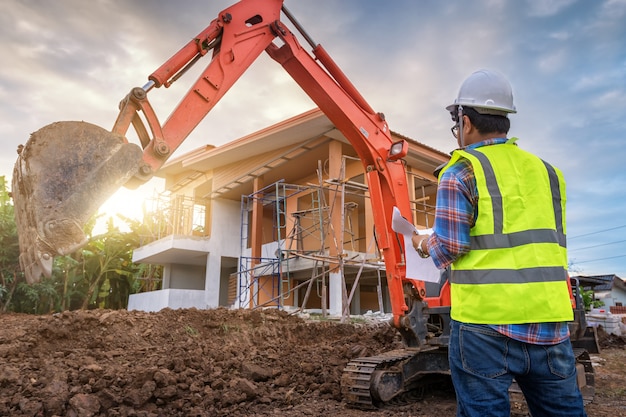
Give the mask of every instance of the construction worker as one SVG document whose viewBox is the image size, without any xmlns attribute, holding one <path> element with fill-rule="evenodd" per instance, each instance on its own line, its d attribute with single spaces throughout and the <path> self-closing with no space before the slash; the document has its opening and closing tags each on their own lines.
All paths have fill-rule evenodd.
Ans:
<svg viewBox="0 0 626 417">
<path fill-rule="evenodd" d="M 510 416 L 509 390 L 514 378 L 523 392 L 532 417 L 586 416 L 577 381 L 575 363 L 567 322 L 573 319 L 567 280 L 567 257 L 565 245 L 565 182 L 559 170 L 536 156 L 519 148 L 515 138 L 506 138 L 511 124 L 507 114 L 516 113 L 511 87 L 507 79 L 497 71 L 481 70 L 472 74 L 462 83 L 456 101 L 446 107 L 455 123 L 452 130 L 459 146 L 439 174 L 435 220 L 432 235 L 413 235 L 413 245 L 422 258 L 431 256 L 437 268 L 450 268 L 451 322 L 449 361 L 457 398 L 457 417 Z"/>
</svg>

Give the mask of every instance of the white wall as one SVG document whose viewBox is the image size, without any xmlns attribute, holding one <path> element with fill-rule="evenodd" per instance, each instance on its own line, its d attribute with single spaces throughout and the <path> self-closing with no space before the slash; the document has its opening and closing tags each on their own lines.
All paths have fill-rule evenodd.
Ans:
<svg viewBox="0 0 626 417">
<path fill-rule="evenodd" d="M 178 264 L 170 264 L 170 279 L 168 288 L 199 290 L 204 290 L 205 286 L 206 267 L 202 266 Z"/>
<path fill-rule="evenodd" d="M 200 309 L 205 309 L 209 307 L 204 303 L 204 291 L 196 290 L 166 289 L 162 290 L 154 291 L 129 295 L 128 311 L 137 310 L 151 312 L 159 311 L 164 308 L 180 309 L 185 308 L 190 308 L 194 307 Z"/>
<path fill-rule="evenodd" d="M 221 271 L 222 273 L 221 260 L 222 257 L 239 257 L 241 253 L 241 203 L 235 201 L 219 199 L 212 200 L 211 225 L 211 232 L 209 240 L 209 244 L 210 252 L 207 257 L 205 288 L 205 302 L 210 307 L 218 307 L 220 298 Z"/>
<path fill-rule="evenodd" d="M 210 251 L 218 253 L 222 256 L 238 257 L 240 255 L 241 221 L 241 203 L 237 201 L 218 199 L 212 201 Z"/>
</svg>

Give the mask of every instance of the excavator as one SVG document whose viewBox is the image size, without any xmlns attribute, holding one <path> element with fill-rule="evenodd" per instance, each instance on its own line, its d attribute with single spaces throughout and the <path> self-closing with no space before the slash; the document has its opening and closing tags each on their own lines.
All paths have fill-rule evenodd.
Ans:
<svg viewBox="0 0 626 417">
<path fill-rule="evenodd" d="M 281 65 L 351 143 L 363 164 L 371 198 L 377 243 L 384 259 L 393 317 L 391 323 L 402 337 L 403 348 L 372 357 L 355 358 L 346 365 L 341 381 L 343 398 L 349 406 L 363 409 L 379 407 L 408 397 L 433 376 L 449 374 L 447 347 L 449 336 L 450 287 L 444 278 L 434 294 L 427 295 L 426 282 L 407 278 L 401 241 L 392 229 L 392 213 L 395 206 L 406 219 L 412 218 L 403 158 L 409 149 L 405 140 L 393 141 L 384 113 L 374 111 L 322 46 L 314 41 L 280 0 L 241 0 L 220 12 L 210 24 L 149 76 L 147 84 L 132 89 L 119 105 L 119 113 L 111 131 L 86 122 L 63 121 L 50 124 L 33 133 L 25 145 L 20 147 L 14 170 L 12 187 L 21 254 L 20 264 L 27 282 L 33 283 L 51 275 L 54 256 L 71 254 L 87 242 L 82 226 L 119 187 L 135 188 L 151 178 L 257 58 L 264 52 Z M 148 93 L 157 88 L 170 86 L 208 54 L 209 63 L 163 124 L 148 100 Z M 580 385 L 588 400 L 593 394 L 593 370 L 586 348 L 578 354 Z M 572 339 L 585 334 L 584 311 L 576 296 L 577 320 L 572 323 Z M 297 37 L 280 18 L 283 14 L 312 49 L 310 53 L 302 47 Z M 126 137 L 131 125 L 140 144 L 130 143 Z"/>
</svg>

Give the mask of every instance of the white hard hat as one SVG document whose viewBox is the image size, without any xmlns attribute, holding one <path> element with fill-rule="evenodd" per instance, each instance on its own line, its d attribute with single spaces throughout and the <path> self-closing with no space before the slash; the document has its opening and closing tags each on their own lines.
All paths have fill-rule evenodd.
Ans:
<svg viewBox="0 0 626 417">
<path fill-rule="evenodd" d="M 461 85 L 458 95 L 453 104 L 446 107 L 448 111 L 453 112 L 457 106 L 462 106 L 471 107 L 480 113 L 506 116 L 509 113 L 516 113 L 516 109 L 513 103 L 513 97 L 511 85 L 505 77 L 500 73 L 492 70 L 482 69 L 471 74 Z"/>
</svg>

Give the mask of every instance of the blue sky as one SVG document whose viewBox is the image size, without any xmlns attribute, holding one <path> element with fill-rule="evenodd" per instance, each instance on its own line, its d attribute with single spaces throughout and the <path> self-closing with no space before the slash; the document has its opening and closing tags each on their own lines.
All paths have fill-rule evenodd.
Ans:
<svg viewBox="0 0 626 417">
<path fill-rule="evenodd" d="M 285 4 L 315 41 L 323 45 L 376 111 L 384 112 L 392 130 L 448 153 L 456 143 L 450 134 L 451 121 L 444 107 L 452 102 L 463 79 L 477 68 L 500 69 L 511 81 L 518 113 L 512 116 L 511 136 L 519 137 L 519 145 L 561 168 L 568 183 L 568 244 L 574 269 L 583 275 L 614 274 L 626 279 L 626 181 L 624 140 L 626 119 L 626 0 L 447 0 L 397 0 L 388 2 L 364 0 L 285 0 Z M 18 144 L 25 143 L 30 133 L 52 122 L 63 120 L 84 120 L 111 129 L 117 115 L 117 105 L 132 87 L 144 85 L 148 75 L 212 21 L 231 1 L 192 0 L 175 2 L 163 0 L 55 0 L 5 0 L 0 18 L 0 132 L 2 136 L 0 174 L 10 178 Z M 281 68 L 268 57 L 261 57 L 176 152 L 175 156 L 205 144 L 219 145 L 314 107 L 312 103 Z M 170 88 L 150 91 L 150 99 L 163 121 L 195 78 L 193 72 Z M 155 180 L 134 193 L 123 189 L 102 208 L 109 214 L 121 206 L 139 214 L 142 200 L 161 185 Z"/>
</svg>

